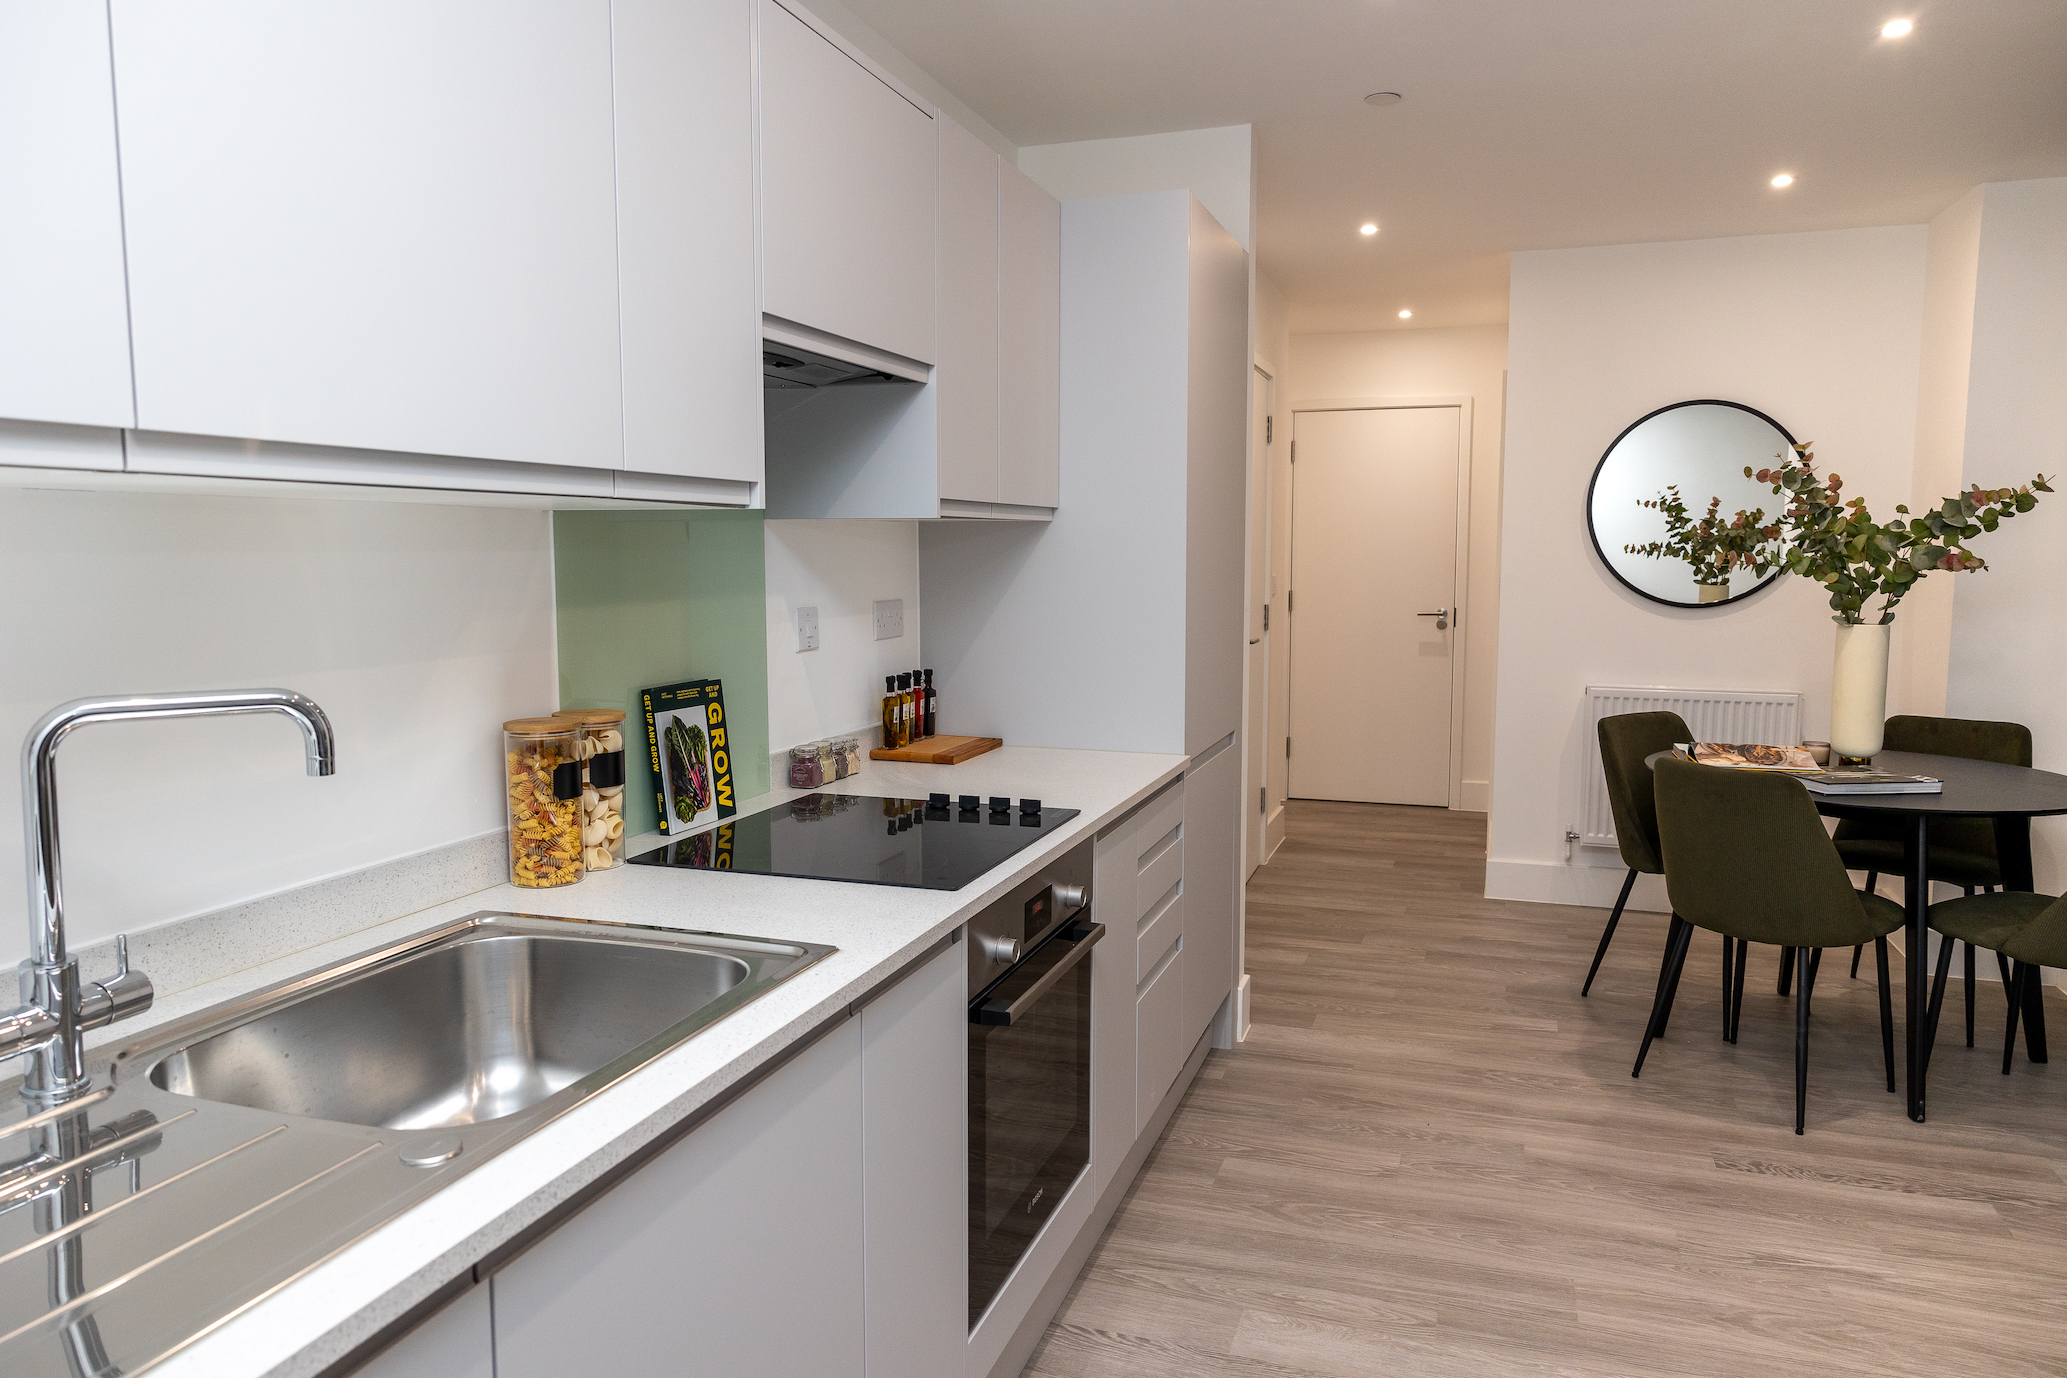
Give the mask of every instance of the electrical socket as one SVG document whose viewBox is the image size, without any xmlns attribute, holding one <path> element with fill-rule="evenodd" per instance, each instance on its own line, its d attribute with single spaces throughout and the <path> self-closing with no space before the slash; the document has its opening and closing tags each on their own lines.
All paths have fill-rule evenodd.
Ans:
<svg viewBox="0 0 2067 1378">
<path fill-rule="evenodd" d="M 818 610 L 815 606 L 797 608 L 796 612 L 798 652 L 816 651 L 820 645 Z"/>
<path fill-rule="evenodd" d="M 874 636 L 876 640 L 896 639 L 904 636 L 904 605 L 902 599 L 876 600 L 873 604 Z"/>
</svg>

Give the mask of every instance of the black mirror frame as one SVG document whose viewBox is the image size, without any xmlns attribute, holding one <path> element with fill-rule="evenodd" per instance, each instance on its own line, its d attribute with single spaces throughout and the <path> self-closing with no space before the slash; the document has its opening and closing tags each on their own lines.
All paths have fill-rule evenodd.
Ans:
<svg viewBox="0 0 2067 1378">
<path fill-rule="evenodd" d="M 1646 600 L 1669 607 L 1703 611 L 1725 607 L 1746 600 L 1772 585 L 1785 571 L 1777 569 L 1749 590 L 1709 603 L 1686 603 L 1660 597 L 1637 587 L 1619 571 L 1601 546 L 1592 513 L 1593 496 L 1600 477 L 1615 448 L 1633 431 L 1655 417 L 1674 410 L 1692 406 L 1723 406 L 1746 412 L 1766 422 L 1785 438 L 1790 448 L 1797 443 L 1789 431 L 1772 417 L 1754 407 L 1722 399 L 1707 398 L 1682 401 L 1658 408 L 1626 426 L 1605 449 L 1590 478 L 1584 501 L 1589 540 L 1603 567 L 1624 587 Z"/>
</svg>

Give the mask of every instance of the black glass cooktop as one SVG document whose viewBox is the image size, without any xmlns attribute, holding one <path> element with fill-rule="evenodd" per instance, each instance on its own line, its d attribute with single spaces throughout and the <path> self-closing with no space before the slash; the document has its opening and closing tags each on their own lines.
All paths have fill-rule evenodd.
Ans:
<svg viewBox="0 0 2067 1378">
<path fill-rule="evenodd" d="M 1040 800 L 934 795 L 928 800 L 814 793 L 675 841 L 631 858 L 629 864 L 715 870 L 944 890 L 958 889 L 1078 814 L 1074 809 L 1043 808 Z"/>
</svg>

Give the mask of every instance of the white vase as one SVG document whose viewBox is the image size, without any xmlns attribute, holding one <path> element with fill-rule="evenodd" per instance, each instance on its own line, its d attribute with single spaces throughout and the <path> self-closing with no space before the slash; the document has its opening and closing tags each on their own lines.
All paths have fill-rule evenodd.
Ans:
<svg viewBox="0 0 2067 1378">
<path fill-rule="evenodd" d="M 1887 673 L 1891 624 L 1838 624 L 1833 672 L 1830 749 L 1833 756 L 1858 760 L 1872 757 L 1882 749 L 1884 737 Z"/>
</svg>

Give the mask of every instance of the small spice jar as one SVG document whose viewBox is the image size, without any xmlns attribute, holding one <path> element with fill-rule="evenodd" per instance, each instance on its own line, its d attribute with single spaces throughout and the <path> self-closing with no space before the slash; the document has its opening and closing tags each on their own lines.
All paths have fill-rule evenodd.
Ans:
<svg viewBox="0 0 2067 1378">
<path fill-rule="evenodd" d="M 625 834 L 623 812 L 623 793 L 626 776 L 623 725 L 626 714 L 621 710 L 599 709 L 557 710 L 553 718 L 580 724 L 581 735 L 579 748 L 582 774 L 581 815 L 583 862 L 586 871 L 601 871 L 625 865 Z"/>
<path fill-rule="evenodd" d="M 816 743 L 794 745 L 789 752 L 788 784 L 793 788 L 814 789 L 823 784 L 825 779 Z"/>
<path fill-rule="evenodd" d="M 503 723 L 511 884 L 532 888 L 548 888 L 576 883 L 582 878 L 580 725 L 563 719 L 548 717 L 509 720 Z"/>
</svg>

